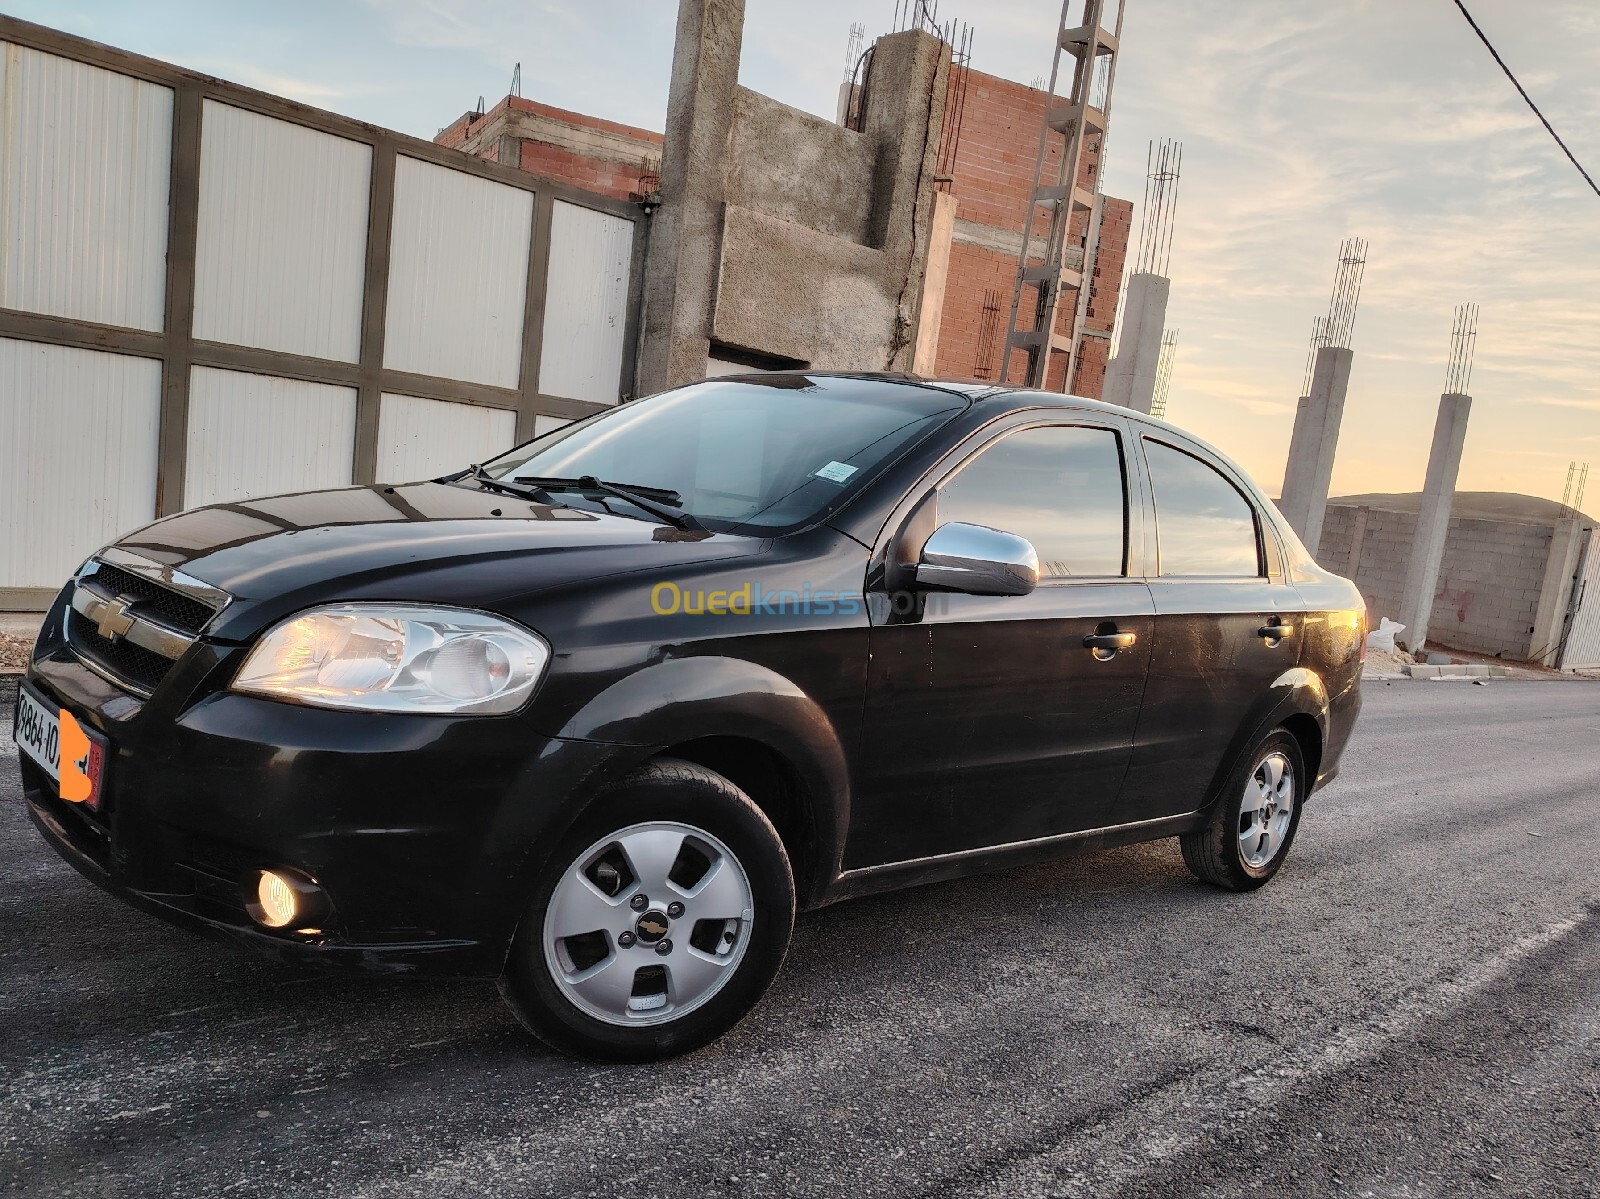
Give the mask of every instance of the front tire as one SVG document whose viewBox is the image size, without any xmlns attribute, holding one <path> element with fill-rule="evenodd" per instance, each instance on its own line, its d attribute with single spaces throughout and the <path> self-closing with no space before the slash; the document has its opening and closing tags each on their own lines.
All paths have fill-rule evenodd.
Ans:
<svg viewBox="0 0 1600 1199">
<path fill-rule="evenodd" d="M 1272 878 L 1286 858 L 1298 827 L 1307 783 L 1303 757 L 1297 740 L 1281 727 L 1262 739 L 1230 778 L 1206 827 L 1179 837 L 1184 859 L 1191 872 L 1200 880 L 1228 890 L 1245 891 L 1259 888 Z"/>
<path fill-rule="evenodd" d="M 545 1043 L 567 1054 L 608 1061 L 648 1061 L 685 1053 L 709 1043 L 734 1026 L 763 995 L 780 967 L 792 929 L 795 901 L 791 867 L 778 834 L 760 808 L 730 780 L 706 768 L 677 759 L 656 759 L 595 799 L 550 858 L 517 933 L 499 986 L 524 1027 Z"/>
</svg>

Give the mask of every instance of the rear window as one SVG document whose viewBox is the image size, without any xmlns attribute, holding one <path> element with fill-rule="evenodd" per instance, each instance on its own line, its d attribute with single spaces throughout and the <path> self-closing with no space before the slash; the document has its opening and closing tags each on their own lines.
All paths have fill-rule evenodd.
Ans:
<svg viewBox="0 0 1600 1199">
<path fill-rule="evenodd" d="M 711 529 L 769 534 L 786 532 L 823 519 L 903 451 L 967 407 L 965 398 L 932 388 L 866 379 L 775 374 L 706 381 L 636 401 L 540 438 L 487 465 L 489 474 L 503 479 L 592 476 L 611 483 L 670 489 L 682 496 L 682 508 Z M 562 493 L 563 502 L 577 502 L 571 493 Z"/>
<path fill-rule="evenodd" d="M 1262 575 L 1255 512 L 1249 502 L 1225 476 L 1199 458 L 1168 445 L 1147 439 L 1144 444 L 1155 500 L 1160 576 L 1200 576 L 1255 577 Z"/>
</svg>

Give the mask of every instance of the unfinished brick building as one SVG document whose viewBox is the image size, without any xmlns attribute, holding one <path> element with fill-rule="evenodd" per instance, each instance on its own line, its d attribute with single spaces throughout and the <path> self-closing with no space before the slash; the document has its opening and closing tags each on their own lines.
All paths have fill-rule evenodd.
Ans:
<svg viewBox="0 0 1600 1199">
<path fill-rule="evenodd" d="M 954 67 L 952 88 L 965 87 L 962 122 L 951 186 L 957 205 L 937 351 L 936 374 L 950 378 L 998 380 L 1023 226 L 1027 213 L 1047 92 L 966 68 Z M 1101 395 L 1134 209 L 1130 201 L 1108 196 L 1103 199 L 1100 232 L 1085 323 L 1086 334 L 1071 391 L 1095 399 Z M 1094 139 L 1085 158 L 1078 184 L 1095 191 L 1100 162 L 1100 141 Z M 1018 352 L 1010 378 L 1021 379 L 1022 355 Z M 1051 144 L 1046 162 L 1059 159 L 1060 145 Z M 1048 221 L 1036 219 L 1035 237 L 1043 237 Z M 1061 388 L 1059 375 L 1050 384 Z"/>
<path fill-rule="evenodd" d="M 874 78 L 847 129 L 737 86 L 738 42 L 716 21 L 742 22 L 742 6 L 712 3 L 681 7 L 673 93 L 694 97 L 696 117 L 708 113 L 718 131 L 676 166 L 686 195 L 672 195 L 674 126 L 666 136 L 512 96 L 481 113 L 466 113 L 439 134 L 439 143 L 618 199 L 699 207 L 702 235 L 716 242 L 702 287 L 706 314 L 691 313 L 690 349 L 669 368 L 651 369 L 651 331 L 673 323 L 652 311 L 652 276 L 685 269 L 655 242 L 664 240 L 659 212 L 644 287 L 641 392 L 704 373 L 763 366 L 911 370 L 947 378 L 1000 381 L 1006 331 L 1048 93 L 952 63 L 948 45 L 917 29 L 885 37 L 874 47 Z M 1048 385 L 1097 398 L 1103 386 L 1133 213 L 1130 201 L 1104 196 L 1081 350 L 1070 389 L 1059 364 Z M 1102 148 L 1098 134 L 1087 145 L 1078 184 L 1095 192 Z M 849 319 L 820 309 L 849 296 Z M 1034 237 L 1043 239 L 1049 216 L 1035 213 Z M 686 146 L 698 132 L 686 119 L 680 136 Z M 959 120 L 959 137 L 946 136 L 946 123 Z M 1020 351 L 1009 378 L 1023 377 Z M 685 37 L 700 56 L 684 55 Z"/>
</svg>

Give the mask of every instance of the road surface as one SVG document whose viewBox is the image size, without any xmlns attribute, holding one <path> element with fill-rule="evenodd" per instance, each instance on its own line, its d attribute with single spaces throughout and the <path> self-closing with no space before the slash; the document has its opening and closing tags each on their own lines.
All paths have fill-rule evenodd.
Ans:
<svg viewBox="0 0 1600 1199">
<path fill-rule="evenodd" d="M 302 975 L 162 925 L 100 893 L 43 845 L 22 813 L 8 737 L 0 773 L 0 1191 L 28 1195 L 296 1195 L 807 1196 L 1594 1195 L 1600 1185 L 1600 685 L 1499 682 L 1374 684 L 1342 778 L 1312 802 L 1287 868 L 1261 893 L 1230 896 L 1193 881 L 1171 840 L 842 905 L 803 917 L 775 991 L 730 1038 L 689 1058 L 653 1067 L 598 1067 L 556 1058 L 523 1036 L 488 983 L 375 982 Z"/>
</svg>

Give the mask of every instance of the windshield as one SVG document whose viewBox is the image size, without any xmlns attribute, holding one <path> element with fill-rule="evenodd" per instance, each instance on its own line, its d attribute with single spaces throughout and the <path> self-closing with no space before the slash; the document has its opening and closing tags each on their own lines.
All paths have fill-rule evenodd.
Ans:
<svg viewBox="0 0 1600 1199">
<path fill-rule="evenodd" d="M 485 466 L 485 473 L 498 480 L 595 478 L 627 488 L 653 488 L 678 493 L 682 511 L 710 529 L 768 534 L 788 531 L 822 519 L 904 449 L 965 407 L 966 399 L 936 389 L 868 379 L 776 374 L 707 381 L 636 401 L 530 442 Z M 613 497 L 560 492 L 560 502 L 595 502 L 633 516 L 638 510 Z"/>
</svg>

